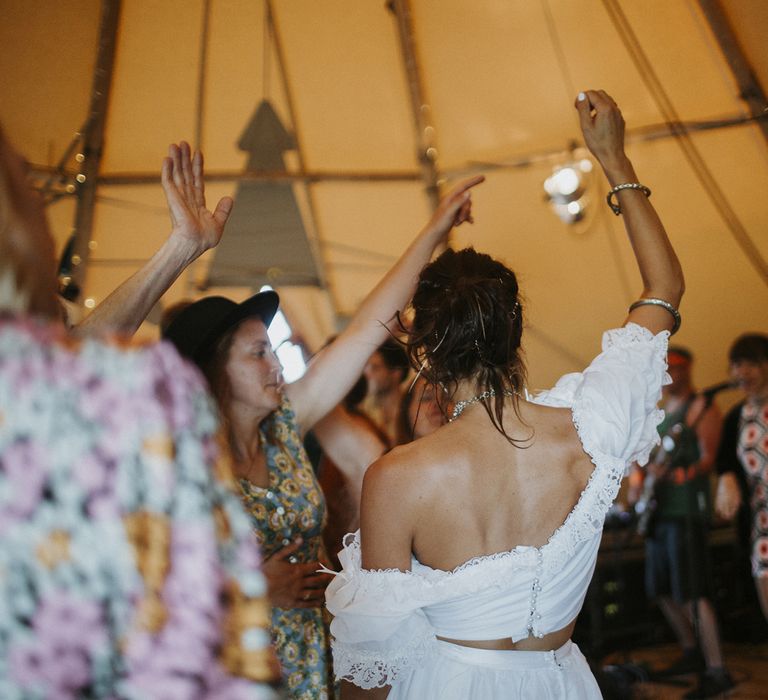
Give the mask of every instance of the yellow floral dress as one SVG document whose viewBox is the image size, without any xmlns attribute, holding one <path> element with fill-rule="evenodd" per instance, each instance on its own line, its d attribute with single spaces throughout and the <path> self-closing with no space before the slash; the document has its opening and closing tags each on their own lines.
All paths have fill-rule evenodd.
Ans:
<svg viewBox="0 0 768 700">
<path fill-rule="evenodd" d="M 299 562 L 319 561 L 323 553 L 321 536 L 325 520 L 325 501 L 303 446 L 293 410 L 286 397 L 280 407 L 261 427 L 269 474 L 269 488 L 257 487 L 244 478 L 240 480 L 246 510 L 250 513 L 263 558 L 267 558 L 301 536 L 304 545 L 295 553 Z M 329 687 L 331 664 L 327 632 L 322 607 L 287 609 L 273 607 L 271 629 L 274 646 L 282 668 L 283 679 L 290 698 L 301 700 L 315 700 L 333 697 Z"/>
</svg>

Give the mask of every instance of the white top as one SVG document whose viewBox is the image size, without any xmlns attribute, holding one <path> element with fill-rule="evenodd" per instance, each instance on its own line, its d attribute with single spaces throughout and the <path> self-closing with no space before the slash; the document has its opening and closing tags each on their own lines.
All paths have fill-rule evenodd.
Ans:
<svg viewBox="0 0 768 700">
<path fill-rule="evenodd" d="M 474 558 L 451 571 L 435 570 L 412 559 L 412 571 L 361 569 L 359 533 L 347 535 L 339 557 L 342 568 L 326 590 L 327 607 L 335 617 L 331 624 L 335 675 L 366 689 L 391 684 L 435 650 L 436 636 L 468 640 L 510 638 L 516 642 L 531 635 L 540 637 L 566 627 L 579 613 L 595 566 L 605 515 L 618 493 L 621 480 L 631 462 L 646 463 L 651 449 L 660 440 L 656 429 L 665 414 L 657 408 L 662 385 L 670 382 L 666 370 L 667 331 L 654 336 L 644 327 L 630 324 L 603 335 L 603 351 L 584 372 L 564 375 L 553 388 L 537 395 L 532 401 L 544 405 L 570 408 L 581 443 L 595 466 L 589 480 L 572 512 L 541 548 L 521 544 L 510 551 Z"/>
</svg>

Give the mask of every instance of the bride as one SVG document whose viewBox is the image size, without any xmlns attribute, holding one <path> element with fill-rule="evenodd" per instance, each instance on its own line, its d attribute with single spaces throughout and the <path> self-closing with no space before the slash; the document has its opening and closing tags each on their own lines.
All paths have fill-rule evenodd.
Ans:
<svg viewBox="0 0 768 700">
<path fill-rule="evenodd" d="M 370 467 L 364 481 L 360 532 L 347 537 L 340 558 L 343 568 L 326 591 L 327 607 L 331 611 L 335 673 L 343 682 L 343 698 L 601 698 L 600 691 L 580 650 L 569 640 L 594 569 L 605 513 L 615 498 L 626 467 L 635 460 L 644 463 L 657 439 L 656 427 L 663 415 L 656 406 L 666 375 L 666 340 L 679 324 L 678 306 L 684 287 L 682 271 L 664 229 L 624 150 L 624 122 L 617 105 L 603 90 L 579 94 L 576 104 L 585 141 L 610 182 L 609 206 L 622 216 L 644 283 L 641 297 L 631 306 L 624 327 L 604 333 L 602 352 L 583 373 L 566 374 L 555 387 L 529 400 L 523 397 L 526 371 L 520 354 L 523 314 L 516 277 L 505 265 L 473 250 L 447 251 L 422 270 L 413 300 L 414 320 L 407 343 L 411 359 L 451 406 L 450 423 L 425 438 L 393 450 Z"/>
</svg>

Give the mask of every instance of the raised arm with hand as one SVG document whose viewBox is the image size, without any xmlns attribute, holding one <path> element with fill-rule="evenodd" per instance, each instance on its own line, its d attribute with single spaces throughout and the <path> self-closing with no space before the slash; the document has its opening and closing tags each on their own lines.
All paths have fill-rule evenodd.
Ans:
<svg viewBox="0 0 768 700">
<path fill-rule="evenodd" d="M 360 375 L 368 358 L 388 335 L 388 326 L 393 326 L 396 312 L 403 309 L 413 293 L 419 272 L 430 259 L 435 249 L 445 238 L 451 229 L 466 221 L 472 222 L 470 189 L 485 180 L 483 176 L 476 176 L 460 183 L 443 198 L 430 220 L 391 269 L 362 303 L 347 327 L 336 340 L 318 354 L 303 377 L 286 388 L 302 430 L 308 430 L 343 398 Z"/>
<path fill-rule="evenodd" d="M 189 145 L 182 141 L 179 145 L 173 144 L 169 147 L 169 156 L 163 160 L 161 178 L 172 221 L 172 231 L 163 245 L 144 266 L 107 297 L 92 313 L 73 329 L 76 335 L 90 335 L 108 332 L 115 332 L 132 335 L 147 316 L 154 305 L 186 268 L 204 252 L 218 244 L 233 205 L 231 197 L 223 197 L 212 212 L 206 209 L 202 155 L 199 151 L 192 156 Z"/>
<path fill-rule="evenodd" d="M 680 264 L 662 223 L 647 196 L 639 189 L 622 189 L 615 195 L 620 207 L 625 227 L 637 261 L 644 287 L 641 295 L 643 299 L 660 299 L 677 309 L 684 291 L 684 279 Z M 624 150 L 624 121 L 618 106 L 604 90 L 589 90 L 577 96 L 576 105 L 586 145 L 600 164 L 612 188 L 625 183 L 638 183 L 637 175 Z M 660 306 L 642 305 L 631 311 L 627 320 L 646 327 L 654 333 L 673 328 L 674 319 L 671 313 Z"/>
</svg>

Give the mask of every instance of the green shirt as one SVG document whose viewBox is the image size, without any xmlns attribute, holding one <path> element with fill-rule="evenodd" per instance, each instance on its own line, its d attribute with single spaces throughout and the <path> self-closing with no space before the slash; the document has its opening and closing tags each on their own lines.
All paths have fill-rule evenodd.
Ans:
<svg viewBox="0 0 768 700">
<path fill-rule="evenodd" d="M 708 518 L 710 510 L 709 480 L 707 474 L 701 474 L 681 484 L 675 483 L 674 478 L 659 481 L 656 489 L 657 505 L 657 515 L 661 517 L 685 517 L 691 511 L 694 516 Z M 698 438 L 695 431 L 685 423 L 685 418 L 691 404 L 689 399 L 676 411 L 666 413 L 665 417 L 658 429 L 661 436 L 670 436 L 674 441 L 674 447 L 667 453 L 670 460 L 670 470 L 680 467 L 687 467 L 698 462 L 701 456 Z"/>
</svg>

